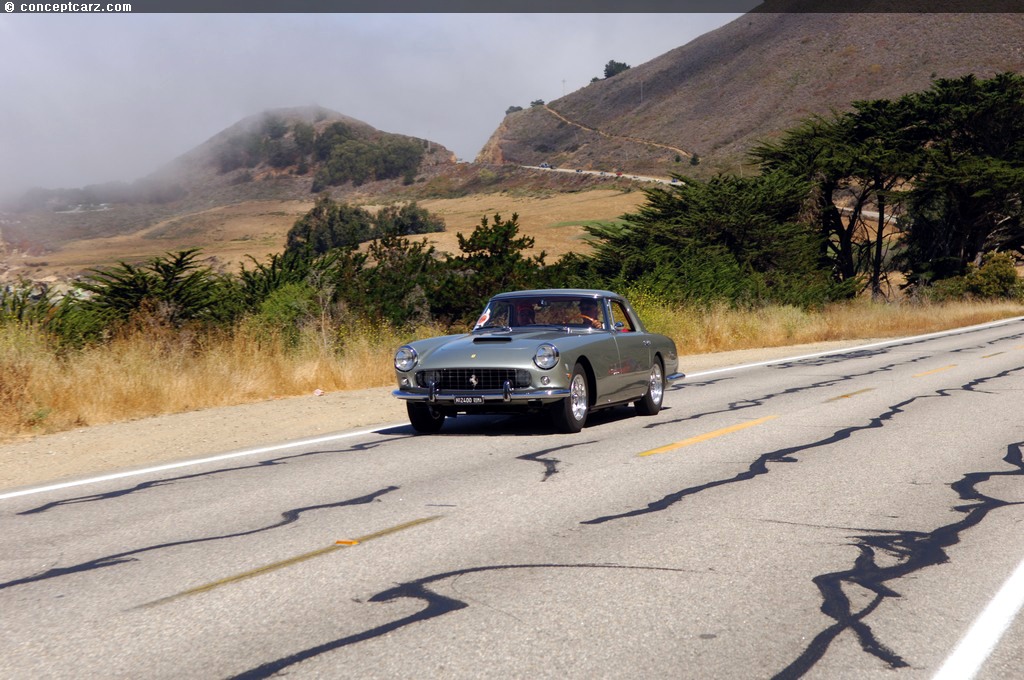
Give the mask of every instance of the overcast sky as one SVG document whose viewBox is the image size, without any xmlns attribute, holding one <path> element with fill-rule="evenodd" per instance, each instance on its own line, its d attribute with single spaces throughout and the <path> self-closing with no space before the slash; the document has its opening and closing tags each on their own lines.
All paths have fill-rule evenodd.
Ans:
<svg viewBox="0 0 1024 680">
<path fill-rule="evenodd" d="M 0 198 L 34 187 L 74 187 L 109 181 L 132 181 L 152 172 L 242 118 L 273 108 L 318 104 L 387 131 L 431 139 L 472 161 L 511 105 L 528 106 L 533 99 L 554 100 L 603 75 L 604 65 L 613 59 L 636 67 L 736 18 L 736 14 L 647 14 L 352 14 L 0 15 Z"/>
</svg>

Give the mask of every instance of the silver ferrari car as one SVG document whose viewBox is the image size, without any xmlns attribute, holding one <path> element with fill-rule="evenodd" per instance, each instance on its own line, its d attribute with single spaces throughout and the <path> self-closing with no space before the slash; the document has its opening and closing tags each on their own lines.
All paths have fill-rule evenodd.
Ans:
<svg viewBox="0 0 1024 680">
<path fill-rule="evenodd" d="M 410 424 L 420 433 L 438 432 L 446 418 L 461 414 L 550 413 L 557 429 L 569 433 L 580 432 L 592 411 L 632 402 L 640 415 L 655 415 L 661 408 L 667 383 L 685 377 L 679 372 L 676 346 L 670 338 L 647 331 L 625 297 L 608 291 L 584 289 L 547 289 L 500 293 L 490 300 L 470 333 L 420 340 L 398 348 L 394 358 L 398 387 L 392 394 L 406 402 Z"/>
</svg>

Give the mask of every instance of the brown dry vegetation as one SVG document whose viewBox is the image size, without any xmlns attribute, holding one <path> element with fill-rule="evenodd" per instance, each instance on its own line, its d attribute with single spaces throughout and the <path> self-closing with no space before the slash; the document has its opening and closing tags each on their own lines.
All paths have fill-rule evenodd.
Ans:
<svg viewBox="0 0 1024 680">
<path fill-rule="evenodd" d="M 269 253 L 283 251 L 286 233 L 295 221 L 312 207 L 313 201 L 249 201 L 162 220 L 147 228 L 118 235 L 77 240 L 61 245 L 58 249 L 36 257 L 15 256 L 9 259 L 10 269 L 8 277 L 20 274 L 36 279 L 48 277 L 67 278 L 89 269 L 114 265 L 121 261 L 138 262 L 164 253 L 200 247 L 205 256 L 232 267 L 249 255 L 262 259 Z"/>
<path fill-rule="evenodd" d="M 20 434 L 61 431 L 70 428 L 311 393 L 315 388 L 330 391 L 385 385 L 393 378 L 389 349 L 411 339 L 384 327 L 350 328 L 340 340 L 337 351 L 325 350 L 320 336 L 311 331 L 302 337 L 298 348 L 289 348 L 279 339 L 244 330 L 199 338 L 160 329 L 135 332 L 71 354 L 59 354 L 45 336 L 30 328 L 11 325 L 0 328 L 0 442 Z M 421 333 L 432 334 L 438 329 L 422 329 Z"/>
<path fill-rule="evenodd" d="M 828 306 L 818 313 L 787 306 L 769 306 L 751 310 L 740 310 L 723 305 L 709 309 L 681 309 L 645 301 L 642 296 L 634 303 L 648 326 L 675 339 L 681 354 L 700 354 L 745 349 L 794 345 L 830 341 L 909 336 L 971 325 L 1024 314 L 1024 305 L 1008 302 L 957 302 L 942 304 L 873 303 L 866 299 Z"/>
</svg>

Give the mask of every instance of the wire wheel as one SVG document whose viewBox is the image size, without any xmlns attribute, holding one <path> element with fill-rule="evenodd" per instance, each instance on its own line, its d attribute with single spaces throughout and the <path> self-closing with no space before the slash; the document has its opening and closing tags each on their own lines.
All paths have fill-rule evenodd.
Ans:
<svg viewBox="0 0 1024 680">
<path fill-rule="evenodd" d="M 662 406 L 664 395 L 664 375 L 662 366 L 660 360 L 656 359 L 651 368 L 646 392 L 642 398 L 634 403 L 635 408 L 640 415 L 656 415 L 660 410 Z"/>
<path fill-rule="evenodd" d="M 561 431 L 567 433 L 577 433 L 582 429 L 586 421 L 589 410 L 589 393 L 586 375 L 582 367 L 577 363 L 571 377 L 569 390 L 570 394 L 560 402 L 555 404 L 553 414 L 556 427 Z"/>
</svg>

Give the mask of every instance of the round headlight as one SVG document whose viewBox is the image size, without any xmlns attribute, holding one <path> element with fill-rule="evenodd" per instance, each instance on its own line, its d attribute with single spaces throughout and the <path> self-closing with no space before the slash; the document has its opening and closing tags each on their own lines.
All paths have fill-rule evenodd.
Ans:
<svg viewBox="0 0 1024 680">
<path fill-rule="evenodd" d="M 418 358 L 416 351 L 410 346 L 403 346 L 397 350 L 394 360 L 394 364 L 396 369 L 401 372 L 406 372 L 412 370 L 416 365 Z"/>
<path fill-rule="evenodd" d="M 538 346 L 533 361 L 539 368 L 547 370 L 557 366 L 559 359 L 559 353 L 556 346 L 546 343 Z"/>
</svg>

